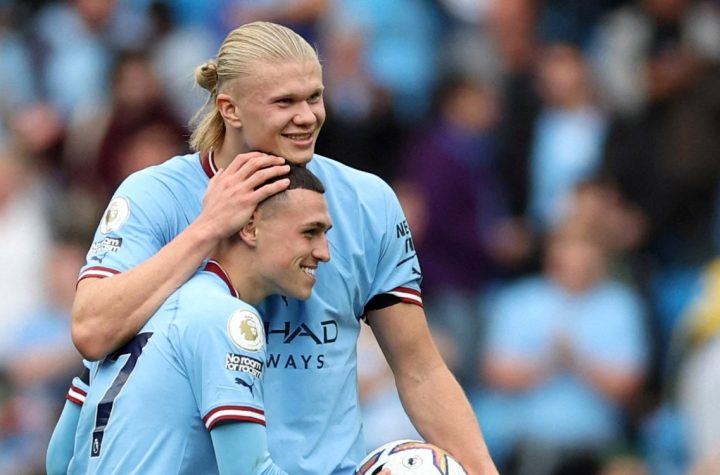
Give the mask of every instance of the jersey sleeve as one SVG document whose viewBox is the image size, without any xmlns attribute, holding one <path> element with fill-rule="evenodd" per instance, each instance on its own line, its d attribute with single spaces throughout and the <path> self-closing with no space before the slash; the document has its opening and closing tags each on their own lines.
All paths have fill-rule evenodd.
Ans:
<svg viewBox="0 0 720 475">
<path fill-rule="evenodd" d="M 83 361 L 85 367 L 81 374 L 73 379 L 66 395 L 66 400 L 79 406 L 83 405 L 85 401 L 89 387 L 89 369 L 91 362 Z"/>
<path fill-rule="evenodd" d="M 249 306 L 234 307 L 227 305 L 213 309 L 210 317 L 206 314 L 189 322 L 183 338 L 184 344 L 180 351 L 205 426 L 209 431 L 224 421 L 244 421 L 265 425 L 264 396 L 262 383 L 266 357 L 266 346 L 263 324 L 255 309 Z"/>
<path fill-rule="evenodd" d="M 162 182 L 151 174 L 150 168 L 136 173 L 127 178 L 119 187 L 105 210 L 94 236 L 92 244 L 86 256 L 86 262 L 81 270 L 79 279 L 105 277 L 125 271 L 139 264 L 156 253 L 179 232 L 179 207 L 173 195 Z"/>
<path fill-rule="evenodd" d="M 285 471 L 273 463 L 268 452 L 267 437 L 264 427 L 253 424 L 233 424 L 224 426 L 212 431 L 211 435 L 218 465 L 219 473 L 226 474 L 288 475 Z"/>
<path fill-rule="evenodd" d="M 74 454 L 74 444 L 81 408 L 75 405 L 72 401 L 68 399 L 64 406 L 57 424 L 56 425 L 51 436 L 46 453 L 46 471 L 47 475 L 59 475 L 68 473 L 68 467 Z"/>
<path fill-rule="evenodd" d="M 377 211 L 373 218 L 374 223 L 368 229 L 377 229 L 381 234 L 378 264 L 371 286 L 369 300 L 365 307 L 365 312 L 382 308 L 402 302 L 423 306 L 420 288 L 421 278 L 421 271 L 408 223 L 397 197 L 393 191 L 384 181 L 377 196 L 381 201 L 374 207 Z"/>
</svg>

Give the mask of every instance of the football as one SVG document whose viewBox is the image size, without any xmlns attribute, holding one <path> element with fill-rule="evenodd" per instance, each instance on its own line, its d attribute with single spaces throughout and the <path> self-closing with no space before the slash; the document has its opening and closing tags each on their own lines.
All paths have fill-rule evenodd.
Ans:
<svg viewBox="0 0 720 475">
<path fill-rule="evenodd" d="M 392 475 L 467 475 L 460 463 L 444 450 L 430 443 L 414 440 L 396 440 L 383 445 L 372 451 L 363 459 L 356 473 L 358 475 L 374 475 L 378 473 L 384 468 L 390 469 Z"/>
</svg>

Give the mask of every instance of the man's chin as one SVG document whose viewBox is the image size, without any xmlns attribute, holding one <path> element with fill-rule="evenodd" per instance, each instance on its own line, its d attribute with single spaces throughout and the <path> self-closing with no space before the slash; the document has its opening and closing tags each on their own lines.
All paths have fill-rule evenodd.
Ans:
<svg viewBox="0 0 720 475">
<path fill-rule="evenodd" d="M 303 153 L 290 154 L 283 157 L 287 159 L 287 160 L 297 165 L 302 166 L 306 165 L 312 160 L 313 156 L 313 152 L 307 152 Z"/>
<path fill-rule="evenodd" d="M 292 163 L 300 166 L 304 166 L 312 160 L 314 153 L 314 148 L 311 150 L 299 152 L 286 151 L 278 150 L 276 151 L 268 149 L 259 148 L 255 148 L 251 150 L 271 155 L 274 155 L 285 159 Z"/>
</svg>

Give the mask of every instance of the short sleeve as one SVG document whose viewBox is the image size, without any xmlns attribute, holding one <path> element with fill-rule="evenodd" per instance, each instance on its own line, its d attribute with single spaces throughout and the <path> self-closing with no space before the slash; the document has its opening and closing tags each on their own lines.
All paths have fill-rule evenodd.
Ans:
<svg viewBox="0 0 720 475">
<path fill-rule="evenodd" d="M 371 218 L 373 222 L 369 229 L 378 229 L 381 233 L 379 259 L 375 276 L 371 284 L 369 301 L 364 311 L 373 310 L 391 305 L 398 302 L 404 302 L 422 306 L 422 299 L 420 290 L 421 276 L 421 271 L 410 229 L 406 218 L 396 195 L 386 183 L 382 182 L 377 190 L 379 202 L 374 208 L 374 213 Z M 372 236 L 367 238 L 373 240 Z"/>
<path fill-rule="evenodd" d="M 86 263 L 81 270 L 79 279 L 90 277 L 104 277 L 122 272 L 134 267 L 155 254 L 177 234 L 184 226 L 180 208 L 175 198 L 163 184 L 146 169 L 130 176 L 121 184 L 108 205 L 101 219 L 86 257 Z"/>
<path fill-rule="evenodd" d="M 183 364 L 187 370 L 193 392 L 196 396 L 200 413 L 208 430 L 225 421 L 244 421 L 265 425 L 264 396 L 262 384 L 266 358 L 266 343 L 262 321 L 255 310 L 248 306 L 234 308 L 225 305 L 189 321 L 183 336 L 184 345 L 181 350 Z"/>
<path fill-rule="evenodd" d="M 80 406 L 84 404 L 89 389 L 90 379 L 90 372 L 95 364 L 86 360 L 83 360 L 84 369 L 80 375 L 73 378 L 69 389 L 66 395 L 66 399 L 71 402 Z"/>
</svg>

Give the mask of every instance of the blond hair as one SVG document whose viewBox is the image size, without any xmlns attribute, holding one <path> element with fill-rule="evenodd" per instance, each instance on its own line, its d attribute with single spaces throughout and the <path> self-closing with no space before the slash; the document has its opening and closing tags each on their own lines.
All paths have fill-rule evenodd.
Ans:
<svg viewBox="0 0 720 475">
<path fill-rule="evenodd" d="M 310 60 L 319 61 L 317 52 L 306 40 L 289 28 L 269 22 L 252 22 L 239 27 L 229 33 L 221 45 L 216 59 L 212 59 L 197 67 L 195 71 L 195 82 L 210 93 L 205 105 L 197 112 L 191 122 L 192 134 L 190 138 L 190 145 L 193 150 L 205 153 L 222 144 L 225 136 L 225 126 L 222 117 L 215 104 L 216 97 L 226 84 L 239 77 L 252 75 L 254 68 L 259 61 L 272 62 L 282 62 L 292 60 Z"/>
</svg>

